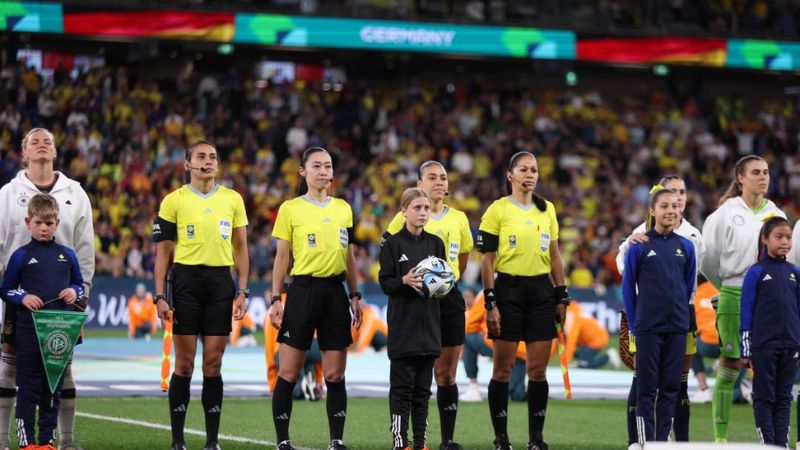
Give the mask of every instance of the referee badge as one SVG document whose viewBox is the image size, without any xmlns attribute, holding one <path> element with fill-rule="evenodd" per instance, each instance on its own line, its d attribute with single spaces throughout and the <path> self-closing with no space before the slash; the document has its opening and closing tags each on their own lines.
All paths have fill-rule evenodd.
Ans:
<svg viewBox="0 0 800 450">
<path fill-rule="evenodd" d="M 231 234 L 232 226 L 231 221 L 223 219 L 219 221 L 219 231 L 221 236 L 223 240 L 228 240 Z"/>
<path fill-rule="evenodd" d="M 311 248 L 315 248 L 317 244 L 316 238 L 315 234 L 311 233 L 307 235 L 308 242 L 308 246 Z"/>
<path fill-rule="evenodd" d="M 345 228 L 340 228 L 339 233 L 339 235 L 340 243 L 343 248 L 347 248 L 349 242 L 349 238 L 347 229 Z"/>
<path fill-rule="evenodd" d="M 509 246 L 511 249 L 515 249 L 517 246 L 517 239 L 516 235 L 509 235 Z"/>
<path fill-rule="evenodd" d="M 457 259 L 460 247 L 460 244 L 455 242 L 451 242 L 449 248 L 449 257 L 451 261 L 455 261 Z"/>
<path fill-rule="evenodd" d="M 540 233 L 540 248 L 542 252 L 547 251 L 550 245 L 550 234 L 548 233 Z"/>
<path fill-rule="evenodd" d="M 195 228 L 193 224 L 189 224 L 186 228 L 187 235 L 187 239 L 194 239 L 195 237 Z"/>
</svg>

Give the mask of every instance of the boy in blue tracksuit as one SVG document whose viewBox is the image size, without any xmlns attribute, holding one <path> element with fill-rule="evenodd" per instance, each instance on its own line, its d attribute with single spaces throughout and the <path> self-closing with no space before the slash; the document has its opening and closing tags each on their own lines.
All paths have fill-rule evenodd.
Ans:
<svg viewBox="0 0 800 450">
<path fill-rule="evenodd" d="M 636 340 L 636 366 L 638 385 L 636 420 L 639 444 L 643 446 L 648 441 L 667 441 L 671 429 L 681 382 L 682 367 L 686 345 L 686 337 L 690 324 L 690 299 L 695 286 L 696 270 L 695 250 L 691 241 L 674 233 L 673 228 L 680 216 L 677 196 L 672 190 L 658 189 L 651 196 L 649 205 L 652 227 L 647 232 L 648 242 L 631 245 L 625 259 L 625 270 L 623 278 L 623 297 L 631 331 Z M 656 416 L 654 417 L 655 398 L 660 393 Z"/>
<path fill-rule="evenodd" d="M 12 255 L 7 266 L 0 293 L 4 301 L 24 306 L 18 309 L 16 342 L 17 346 L 17 399 L 16 412 L 19 441 L 19 448 L 32 448 L 51 449 L 56 426 L 60 402 L 61 379 L 55 392 L 51 394 L 45 373 L 33 320 L 32 312 L 39 309 L 72 310 L 75 303 L 83 293 L 83 281 L 75 251 L 55 243 L 54 234 L 58 224 L 58 206 L 55 199 L 47 194 L 36 194 L 29 202 L 26 224 L 32 235 L 31 242 L 15 251 Z M 39 410 L 39 434 L 37 447 L 35 436 L 35 418 L 37 406 Z"/>
<path fill-rule="evenodd" d="M 757 434 L 762 444 L 769 444 L 786 447 L 788 439 L 792 397 L 792 388 L 797 368 L 800 345 L 800 273 L 798 267 L 785 260 L 791 247 L 792 230 L 787 219 L 774 217 L 767 220 L 762 228 L 760 239 L 762 245 L 766 247 L 766 253 L 760 261 L 750 267 L 745 276 L 742 289 L 741 312 L 742 355 L 745 364 L 751 363 L 754 372 L 753 387 L 753 404 Z"/>
</svg>

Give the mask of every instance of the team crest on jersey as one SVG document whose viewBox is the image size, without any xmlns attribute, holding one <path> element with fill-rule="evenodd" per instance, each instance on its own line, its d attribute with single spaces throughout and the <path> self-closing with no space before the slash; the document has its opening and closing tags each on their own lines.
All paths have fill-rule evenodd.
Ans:
<svg viewBox="0 0 800 450">
<path fill-rule="evenodd" d="M 219 221 L 219 231 L 221 236 L 223 240 L 228 240 L 231 235 L 232 227 L 231 221 L 223 219 Z"/>
<path fill-rule="evenodd" d="M 28 194 L 24 192 L 18 196 L 16 201 L 19 207 L 26 208 L 28 204 L 29 200 Z"/>
<path fill-rule="evenodd" d="M 517 246 L 517 239 L 516 235 L 509 235 L 509 246 L 511 249 L 515 249 Z"/>
<path fill-rule="evenodd" d="M 540 233 L 540 248 L 542 252 L 547 251 L 550 245 L 550 243 L 551 237 L 549 233 Z"/>
<path fill-rule="evenodd" d="M 313 233 L 311 233 L 307 235 L 308 242 L 308 246 L 311 248 L 315 248 L 317 245 L 316 235 Z"/>
<path fill-rule="evenodd" d="M 193 224 L 190 224 L 186 226 L 187 239 L 194 239 L 195 237 L 195 228 Z"/>
<path fill-rule="evenodd" d="M 732 220 L 735 225 L 738 226 L 743 226 L 745 222 L 744 217 L 738 214 L 734 216 Z"/>
<path fill-rule="evenodd" d="M 340 244 L 343 248 L 347 248 L 347 247 L 349 243 L 349 236 L 346 228 L 340 228 L 339 233 Z"/>
<path fill-rule="evenodd" d="M 460 244 L 456 242 L 452 242 L 454 243 L 450 243 L 449 250 L 449 257 L 451 261 L 455 261 L 458 255 L 460 248 Z"/>
</svg>

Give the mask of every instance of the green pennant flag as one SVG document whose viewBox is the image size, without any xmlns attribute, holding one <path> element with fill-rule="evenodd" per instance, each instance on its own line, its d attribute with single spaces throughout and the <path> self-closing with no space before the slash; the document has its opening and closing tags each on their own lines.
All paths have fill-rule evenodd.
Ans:
<svg viewBox="0 0 800 450">
<path fill-rule="evenodd" d="M 72 355 L 83 325 L 88 315 L 84 312 L 77 312 L 54 310 L 39 310 L 32 313 L 41 353 L 51 392 L 53 393 Z"/>
</svg>

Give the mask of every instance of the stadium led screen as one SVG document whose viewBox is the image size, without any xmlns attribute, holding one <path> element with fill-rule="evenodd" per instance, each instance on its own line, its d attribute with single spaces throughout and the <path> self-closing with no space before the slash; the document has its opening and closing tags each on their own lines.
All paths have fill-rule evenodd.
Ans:
<svg viewBox="0 0 800 450">
<path fill-rule="evenodd" d="M 167 10 L 138 10 L 136 11 L 112 11 L 68 12 L 64 14 L 64 33 L 71 34 L 125 37 L 155 37 L 223 42 L 231 41 L 234 33 L 234 13 L 214 13 Z"/>
<path fill-rule="evenodd" d="M 32 32 L 53 33 L 63 33 L 62 9 L 61 4 L 52 3 L 0 1 L 0 31 Z"/>
<path fill-rule="evenodd" d="M 430 23 L 290 16 L 280 15 L 240 13 L 236 15 L 236 31 L 233 42 L 283 46 L 341 48 L 446 53 L 544 59 L 575 59 L 575 35 L 572 31 L 549 30 L 526 28 L 476 26 Z"/>
<path fill-rule="evenodd" d="M 800 70 L 800 43 L 769 40 L 751 40 L 729 39 L 728 44 L 728 52 L 727 67 L 755 69 L 780 70 Z"/>
<path fill-rule="evenodd" d="M 626 39 L 608 38 L 598 39 L 579 39 L 577 43 L 577 60 L 620 63 L 664 63 L 691 64 L 723 67 L 726 61 L 726 41 L 721 39 L 663 38 L 630 38 Z"/>
</svg>

